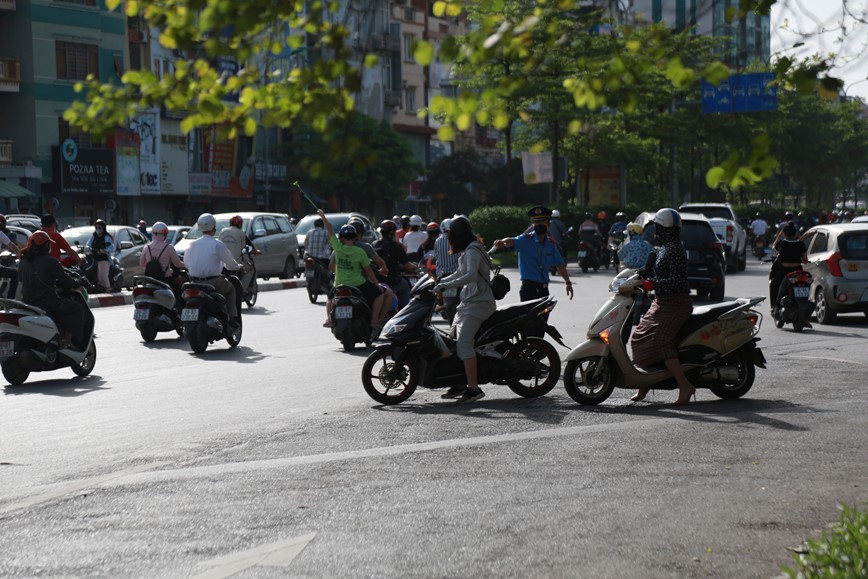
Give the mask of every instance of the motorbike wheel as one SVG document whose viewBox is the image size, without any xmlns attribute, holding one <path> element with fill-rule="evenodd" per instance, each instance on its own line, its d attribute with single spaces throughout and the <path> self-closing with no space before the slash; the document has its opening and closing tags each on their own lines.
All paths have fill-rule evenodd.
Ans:
<svg viewBox="0 0 868 579">
<path fill-rule="evenodd" d="M 10 384 L 16 386 L 23 384 L 27 379 L 29 377 L 30 371 L 12 357 L 2 364 L 2 371 L 3 375 Z"/>
<path fill-rule="evenodd" d="M 581 266 L 582 273 L 587 273 L 588 271 L 588 267 L 586 266 Z"/>
<path fill-rule="evenodd" d="M 231 332 L 227 333 L 226 339 L 231 348 L 234 348 L 238 346 L 241 340 L 243 329 L 240 316 L 239 317 L 239 325 L 237 329 Z"/>
<path fill-rule="evenodd" d="M 208 345 L 207 328 L 204 324 L 200 324 L 197 322 L 193 322 L 185 324 L 185 333 L 190 344 L 191 348 L 194 353 L 204 353 Z"/>
<path fill-rule="evenodd" d="M 353 333 L 352 327 L 348 325 L 340 334 L 340 340 L 345 351 L 348 352 L 355 350 L 355 339 Z"/>
<path fill-rule="evenodd" d="M 399 368 L 391 357 L 395 346 L 387 345 L 377 348 L 366 360 L 362 369 L 362 380 L 365 391 L 374 400 L 385 405 L 391 405 L 398 404 L 408 399 L 414 392 L 418 383 L 419 366 L 417 360 L 407 355 Z"/>
<path fill-rule="evenodd" d="M 78 376 L 84 377 L 90 374 L 95 366 L 95 364 L 97 357 L 97 352 L 95 343 L 92 339 L 89 348 L 81 362 L 72 366 L 73 372 Z"/>
<path fill-rule="evenodd" d="M 837 314 L 834 310 L 832 310 L 825 296 L 824 289 L 821 287 L 817 289 L 816 294 L 815 305 L 817 320 L 820 324 L 825 325 L 833 324 L 836 320 Z"/>
<path fill-rule="evenodd" d="M 564 373 L 564 385 L 569 396 L 575 401 L 583 405 L 596 405 L 606 400 L 613 392 L 615 385 L 614 375 L 607 358 L 597 357 L 591 357 L 568 361 Z M 590 375 L 596 371 L 601 363 L 600 374 L 593 382 Z"/>
<path fill-rule="evenodd" d="M 253 308 L 256 303 L 258 296 L 258 283 L 255 277 L 252 282 L 252 286 L 245 297 L 245 301 L 249 308 Z"/>
<path fill-rule="evenodd" d="M 307 289 L 309 300 L 311 304 L 315 304 L 317 301 L 318 297 L 318 293 L 313 289 L 309 286 L 308 285 Z"/>
<path fill-rule="evenodd" d="M 785 323 L 781 314 L 777 313 L 778 314 L 773 314 L 773 320 L 774 318 L 776 328 L 781 329 L 785 324 Z"/>
<path fill-rule="evenodd" d="M 709 388 L 719 398 L 730 400 L 741 398 L 751 389 L 755 378 L 755 369 L 752 348 L 743 347 L 722 360 L 720 365 L 710 369 L 712 371 L 716 370 L 720 372 L 717 383 L 713 383 Z M 737 373 L 731 383 L 722 383 L 732 369 Z"/>
<path fill-rule="evenodd" d="M 141 335 L 143 340 L 147 343 L 153 342 L 156 339 L 158 332 L 155 328 L 147 327 L 140 330 Z"/>
<path fill-rule="evenodd" d="M 560 376 L 561 362 L 557 350 L 548 342 L 539 338 L 527 338 L 518 354 L 520 360 L 532 361 L 537 368 L 534 377 L 529 380 L 529 384 L 525 384 L 519 379 L 508 380 L 507 385 L 514 393 L 527 398 L 543 396 L 548 393 L 556 386 Z"/>
</svg>

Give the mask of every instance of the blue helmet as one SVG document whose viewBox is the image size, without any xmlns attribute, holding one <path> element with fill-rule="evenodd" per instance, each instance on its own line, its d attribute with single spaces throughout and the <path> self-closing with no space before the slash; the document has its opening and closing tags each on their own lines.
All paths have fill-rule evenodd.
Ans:
<svg viewBox="0 0 868 579">
<path fill-rule="evenodd" d="M 657 226 L 669 228 L 681 226 L 681 216 L 677 210 L 670 208 L 665 208 L 659 210 L 655 215 L 653 221 Z"/>
</svg>

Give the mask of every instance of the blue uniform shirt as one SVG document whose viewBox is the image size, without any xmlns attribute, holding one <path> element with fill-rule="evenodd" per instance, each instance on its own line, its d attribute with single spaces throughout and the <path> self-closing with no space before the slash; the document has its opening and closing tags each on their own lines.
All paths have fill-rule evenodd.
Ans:
<svg viewBox="0 0 868 579">
<path fill-rule="evenodd" d="M 513 250 L 518 254 L 519 271 L 521 280 L 545 284 L 549 282 L 549 268 L 565 263 L 555 243 L 549 237 L 541 238 L 535 233 L 527 233 L 513 238 L 514 244 Z"/>
</svg>

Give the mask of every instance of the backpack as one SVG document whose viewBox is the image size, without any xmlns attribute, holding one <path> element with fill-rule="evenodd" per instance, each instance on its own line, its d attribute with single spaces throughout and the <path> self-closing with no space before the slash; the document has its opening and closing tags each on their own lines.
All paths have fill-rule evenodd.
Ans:
<svg viewBox="0 0 868 579">
<path fill-rule="evenodd" d="M 159 280 L 165 278 L 164 269 L 159 261 L 163 253 L 168 247 L 168 243 L 156 258 L 154 258 L 150 245 L 147 249 L 151 255 L 151 259 L 145 264 L 144 275 L 148 277 L 154 278 Z"/>
<path fill-rule="evenodd" d="M 481 249 L 492 270 L 492 276 L 489 283 L 495 300 L 501 300 L 507 295 L 510 290 L 510 282 L 507 277 L 500 273 L 500 266 L 493 267 L 492 264 L 491 259 L 487 252 Z"/>
</svg>

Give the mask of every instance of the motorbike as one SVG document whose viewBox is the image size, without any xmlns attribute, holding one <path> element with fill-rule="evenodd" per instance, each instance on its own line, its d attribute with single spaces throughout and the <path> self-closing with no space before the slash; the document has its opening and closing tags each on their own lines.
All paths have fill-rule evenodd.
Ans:
<svg viewBox="0 0 868 579">
<path fill-rule="evenodd" d="M 454 341 L 433 325 L 431 320 L 437 301 L 433 291 L 436 283 L 431 276 L 418 279 L 412 290 L 410 303 L 387 322 L 380 337 L 389 343 L 377 347 L 367 358 L 362 369 L 362 380 L 365 391 L 373 400 L 386 405 L 398 404 L 410 398 L 418 386 L 426 388 L 445 388 L 466 384 L 463 362 L 458 358 Z M 540 325 L 539 318 L 554 308 L 556 300 L 547 297 L 500 307 L 480 328 L 475 338 L 479 383 L 503 384 L 522 397 L 536 397 L 545 395 L 555 387 L 560 377 L 561 362 L 557 349 L 544 339 L 524 336 L 523 332 L 527 327 Z M 546 324 L 545 331 L 563 346 L 562 337 L 554 327 Z M 451 354 L 444 358 L 444 352 Z"/>
<path fill-rule="evenodd" d="M 180 317 L 183 302 L 176 299 L 173 288 L 167 283 L 148 276 L 134 276 L 133 281 L 133 299 L 135 324 L 145 342 L 151 342 L 155 340 L 159 332 L 168 332 L 175 331 L 179 337 L 184 337 L 184 326 Z"/>
<path fill-rule="evenodd" d="M 231 348 L 235 348 L 240 342 L 242 334 L 242 325 L 241 316 L 238 317 L 238 325 L 233 328 L 230 322 L 224 297 L 211 284 L 193 280 L 182 285 L 182 297 L 185 306 L 181 311 L 181 320 L 185 334 L 194 353 L 202 353 L 207 349 L 208 344 L 225 338 Z M 229 274 L 225 277 L 235 287 L 236 309 L 240 313 L 243 291 L 239 280 L 234 274 Z"/>
<path fill-rule="evenodd" d="M 761 261 L 765 259 L 766 255 L 766 239 L 764 235 L 757 235 L 754 239 L 753 247 L 754 255 L 757 259 Z"/>
<path fill-rule="evenodd" d="M 17 259 L 15 255 L 8 250 L 0 251 L 0 266 L 2 266 L 17 269 Z M 17 297 L 14 295 L 6 295 L 9 293 L 10 283 L 9 279 L 5 278 L 0 278 L 0 296 L 4 296 L 13 299 Z"/>
<path fill-rule="evenodd" d="M 608 244 L 610 258 L 610 262 L 617 271 L 620 267 L 620 259 L 618 253 L 623 243 L 625 235 L 624 231 L 621 231 L 612 233 L 612 242 Z"/>
<path fill-rule="evenodd" d="M 801 332 L 806 326 L 815 308 L 815 304 L 810 298 L 810 291 L 813 280 L 812 275 L 805 271 L 793 271 L 786 275 L 781 282 L 781 286 L 786 293 L 772 309 L 772 314 L 776 327 L 780 329 L 787 323 L 791 323 L 796 332 Z"/>
<path fill-rule="evenodd" d="M 354 287 L 346 285 L 337 285 L 333 291 L 333 305 L 330 319 L 332 333 L 341 343 L 345 351 L 354 351 L 356 343 L 364 342 L 366 346 L 370 347 L 372 343 L 372 330 L 370 325 L 371 309 L 361 291 Z"/>
<path fill-rule="evenodd" d="M 606 400 L 616 388 L 677 389 L 677 384 L 669 371 L 662 364 L 649 368 L 638 369 L 632 364 L 627 348 L 633 325 L 638 323 L 648 304 L 649 296 L 643 288 L 643 279 L 633 270 L 625 269 L 612 280 L 608 289 L 614 295 L 606 301 L 594 317 L 587 331 L 587 340 L 576 347 L 565 358 L 564 384 L 569 397 L 583 405 L 596 405 Z M 697 388 L 707 388 L 722 399 L 736 399 L 745 395 L 753 385 L 756 367 L 765 368 L 765 357 L 757 345 L 762 316 L 755 308 L 766 297 L 751 297 L 694 308 L 692 316 L 679 331 L 675 339 L 681 364 L 690 383 Z"/>
<path fill-rule="evenodd" d="M 78 267 L 78 271 L 87 278 L 88 281 L 94 288 L 99 289 L 97 266 L 93 253 L 92 248 L 76 244 L 74 248 L 77 253 L 82 257 L 82 262 Z M 108 277 L 112 293 L 120 292 L 123 282 L 123 269 L 114 255 L 109 256 L 110 265 Z M 69 261 L 61 263 L 65 265 L 69 265 Z"/>
<path fill-rule="evenodd" d="M 240 281 L 243 288 L 242 300 L 247 304 L 249 308 L 254 307 L 258 297 L 258 290 L 257 271 L 253 257 L 256 250 L 252 246 L 248 246 L 242 249 L 240 262 L 243 268 L 243 273 Z"/>
<path fill-rule="evenodd" d="M 587 273 L 589 269 L 593 269 L 594 272 L 597 272 L 600 266 L 600 259 L 599 250 L 592 244 L 586 241 L 580 241 L 578 247 L 578 257 L 579 265 L 583 273 Z"/>
<path fill-rule="evenodd" d="M 306 281 L 306 286 L 310 303 L 316 303 L 319 295 L 327 295 L 331 291 L 333 282 L 332 275 L 324 264 L 306 252 L 303 259 L 304 269 L 304 274 Z"/>
<path fill-rule="evenodd" d="M 54 320 L 44 310 L 13 299 L 0 299 L 0 367 L 5 378 L 13 385 L 22 385 L 32 372 L 51 371 L 69 366 L 77 376 L 88 376 L 95 366 L 97 351 L 94 339 L 94 318 L 89 308 L 85 290 L 81 288 L 75 290 L 58 290 L 62 296 L 70 298 L 82 306 L 85 312 L 84 334 L 87 338 L 87 346 L 82 350 L 63 346 L 60 332 Z"/>
</svg>

